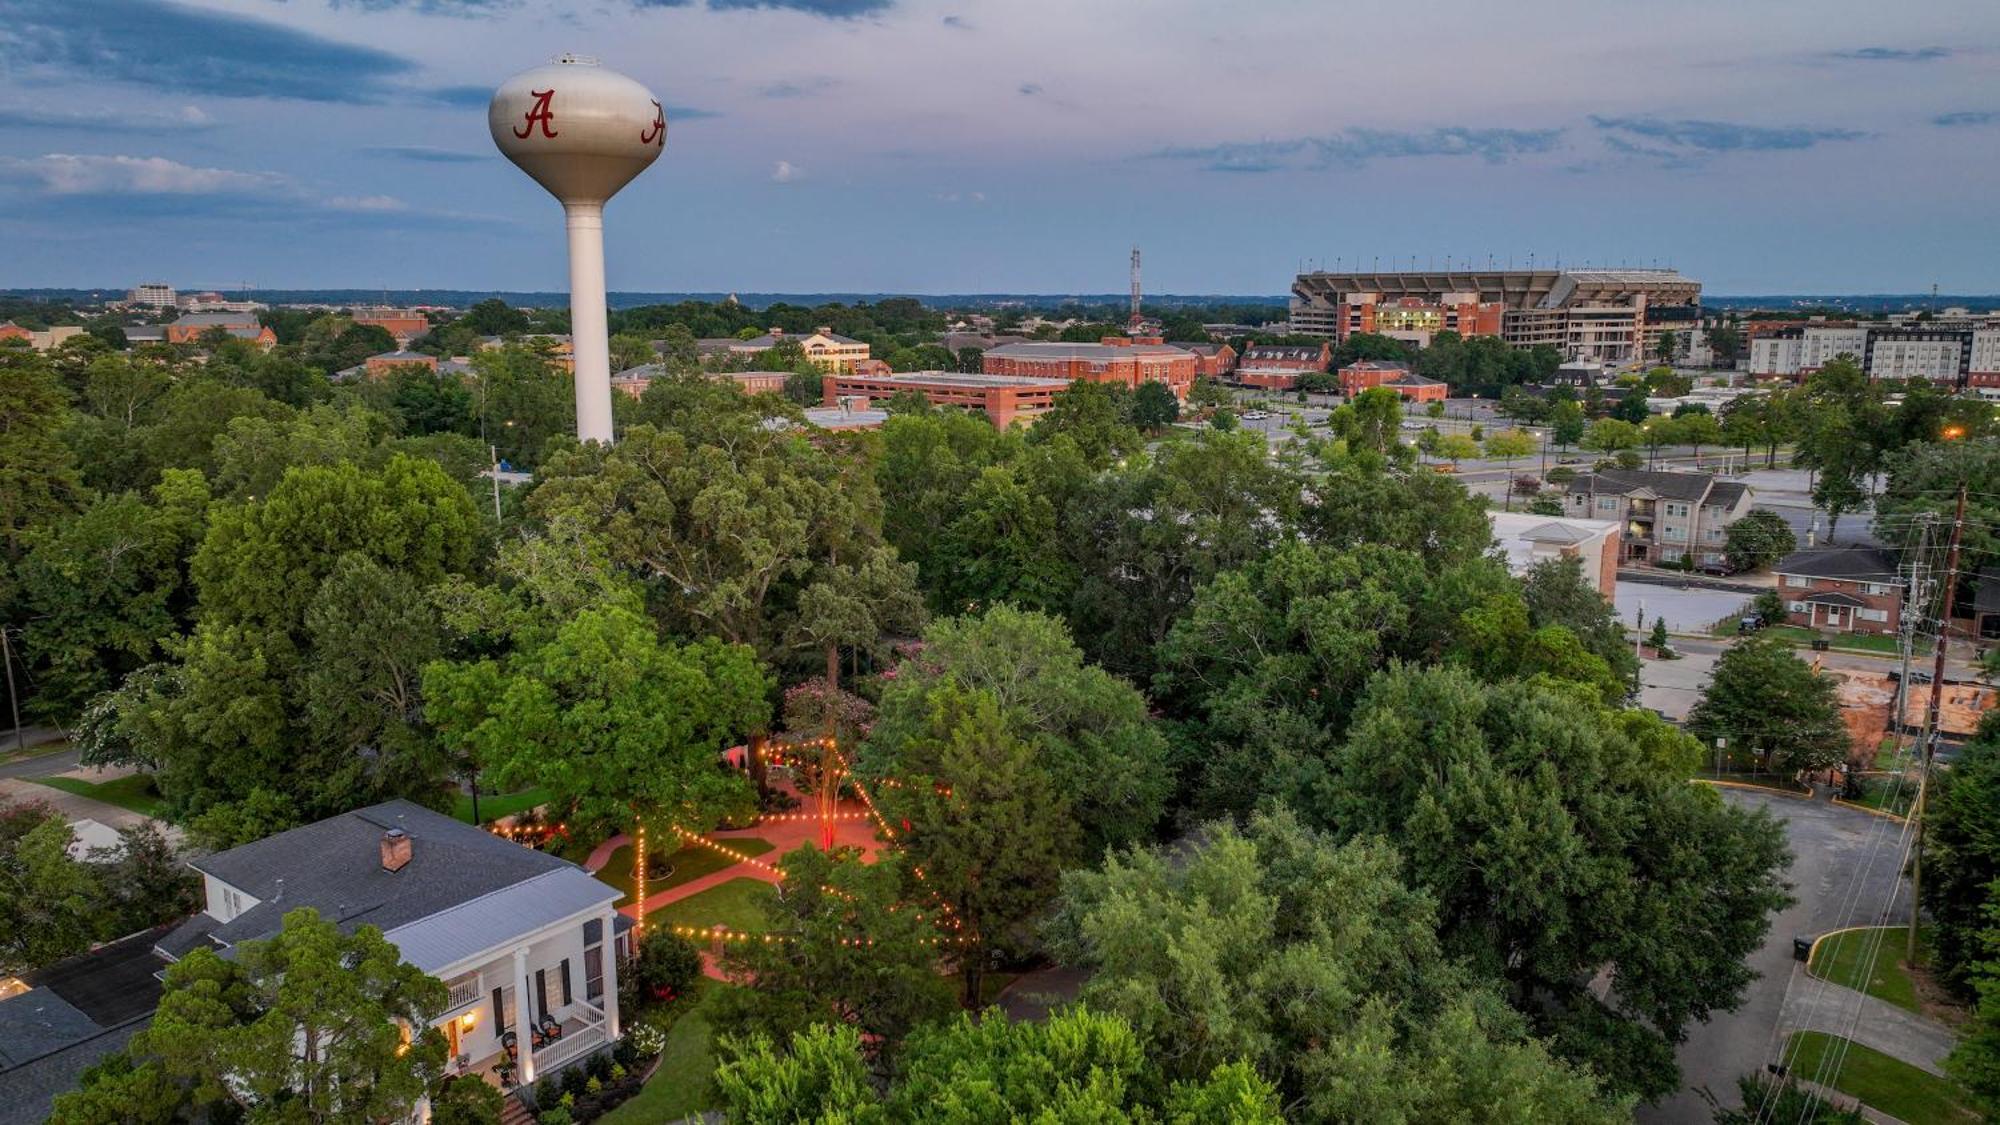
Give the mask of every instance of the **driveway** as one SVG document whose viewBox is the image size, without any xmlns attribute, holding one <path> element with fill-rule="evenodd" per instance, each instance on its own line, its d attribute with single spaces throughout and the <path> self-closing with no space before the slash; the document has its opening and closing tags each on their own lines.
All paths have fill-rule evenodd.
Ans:
<svg viewBox="0 0 2000 1125">
<path fill-rule="evenodd" d="M 1732 789 L 1722 791 L 1724 799 L 1737 806 L 1767 809 L 1785 823 L 1794 858 L 1787 876 L 1798 901 L 1776 918 L 1763 946 L 1746 960 L 1760 976 L 1746 988 L 1744 1000 L 1734 1012 L 1717 1012 L 1708 1023 L 1693 1027 L 1677 1054 L 1684 1084 L 1681 1092 L 1657 1105 L 1641 1107 L 1636 1119 L 1649 1125 L 1708 1125 L 1713 1114 L 1696 1091 L 1706 1086 L 1727 1105 L 1735 1105 L 1737 1077 L 1777 1059 L 1783 1043 L 1783 1015 L 1789 990 L 1804 996 L 1817 983 L 1792 956 L 1792 939 L 1850 926 L 1894 921 L 1907 906 L 1906 887 L 1901 877 L 1901 826 L 1898 822 L 1823 803 Z"/>
</svg>

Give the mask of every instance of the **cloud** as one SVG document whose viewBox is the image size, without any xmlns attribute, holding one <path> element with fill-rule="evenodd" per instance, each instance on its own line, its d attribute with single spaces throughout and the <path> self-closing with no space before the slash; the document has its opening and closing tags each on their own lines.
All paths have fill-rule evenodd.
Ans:
<svg viewBox="0 0 2000 1125">
<path fill-rule="evenodd" d="M 940 21 L 943 26 L 959 30 L 972 30 L 972 24 L 963 17 L 956 15 L 944 15 Z"/>
<path fill-rule="evenodd" d="M 376 48 L 340 42 L 281 25 L 239 15 L 148 0 L 8 0 L 7 49 L 15 63 L 97 81 L 114 80 L 166 90 L 231 97 L 268 97 L 344 103 L 380 102 L 402 95 L 395 83 L 417 69 L 409 60 Z"/>
<path fill-rule="evenodd" d="M 840 84 L 838 80 L 827 76 L 818 76 L 799 80 L 782 80 L 759 86 L 755 92 L 760 97 L 770 99 L 785 99 L 800 98 L 826 91 Z"/>
<path fill-rule="evenodd" d="M 1856 49 L 1830 52 L 1827 57 L 1847 61 L 1880 62 L 1928 62 L 1942 60 L 1952 55 L 1953 51 L 1947 48 L 1936 46 L 1908 49 L 1873 46 Z"/>
<path fill-rule="evenodd" d="M 363 154 L 424 163 L 475 163 L 490 160 L 493 154 L 489 152 L 471 152 L 427 146 L 378 146 L 361 149 Z"/>
<path fill-rule="evenodd" d="M 951 203 L 968 202 L 974 204 L 983 204 L 986 200 L 986 195 L 983 191 L 959 192 L 938 192 L 933 197 L 941 202 Z"/>
<path fill-rule="evenodd" d="M 489 105 L 493 92 L 493 87 L 472 85 L 457 85 L 422 89 L 414 93 L 420 99 L 450 107 L 483 109 Z"/>
<path fill-rule="evenodd" d="M 271 195 L 292 193 L 295 189 L 289 178 L 274 172 L 252 172 L 191 166 L 160 157 L 53 153 L 31 158 L 0 158 L 0 179 L 37 188 L 48 195 Z"/>
<path fill-rule="evenodd" d="M 780 160 L 775 163 L 771 176 L 771 180 L 776 183 L 783 184 L 795 182 L 803 175 L 803 169 L 786 160 Z"/>
<path fill-rule="evenodd" d="M 1605 145 L 1617 153 L 1655 160 L 1669 167 L 1695 166 L 1710 156 L 1727 153 L 1805 150 L 1824 143 L 1864 139 L 1868 134 L 1850 129 L 1797 126 L 1772 127 L 1699 120 L 1667 120 L 1649 117 L 1615 118 L 1593 115 L 1589 119 L 1601 132 Z"/>
<path fill-rule="evenodd" d="M 420 14 L 459 17 L 479 17 L 490 16 L 515 6 L 515 0 L 329 0 L 329 6 L 336 9 L 353 8 L 368 11 L 408 10 Z"/>
<path fill-rule="evenodd" d="M 1024 96 L 1034 96 L 1043 93 L 1043 88 L 1040 84 L 1029 82 L 1018 85 L 1018 92 Z"/>
<path fill-rule="evenodd" d="M 663 110 L 671 121 L 680 122 L 692 120 L 716 118 L 722 116 L 721 112 L 696 107 L 673 105 L 666 105 Z"/>
<path fill-rule="evenodd" d="M 1563 129 L 1483 129 L 1453 127 L 1422 131 L 1395 131 L 1353 128 L 1332 136 L 1230 143 L 1201 147 L 1173 147 L 1151 154 L 1157 158 L 1200 162 L 1206 170 L 1243 173 L 1261 173 L 1301 167 L 1311 169 L 1358 169 L 1376 160 L 1423 157 L 1475 157 L 1491 164 L 1502 164 L 1516 157 L 1550 152 L 1559 145 Z"/>
<path fill-rule="evenodd" d="M 1945 127 L 1956 127 L 1979 126 L 2000 123 L 2000 112 L 1992 111 L 1958 111 L 1938 115 L 1932 118 L 1932 124 Z"/>
<path fill-rule="evenodd" d="M 893 6 L 894 0 L 707 0 L 707 6 L 712 10 L 733 10 L 766 9 L 795 11 L 832 19 L 852 19 L 886 10 Z"/>
<path fill-rule="evenodd" d="M 0 121 L 13 128 L 68 129 L 88 130 L 92 132 L 142 132 L 153 133 L 199 131 L 215 127 L 217 121 L 197 106 L 187 105 L 174 109 L 119 109 L 106 106 L 58 108 L 45 104 L 0 106 Z"/>
<path fill-rule="evenodd" d="M 323 205 L 333 210 L 376 214 L 405 212 L 410 209 L 407 203 L 397 198 L 384 195 L 362 196 L 331 196 L 323 200 Z"/>
</svg>

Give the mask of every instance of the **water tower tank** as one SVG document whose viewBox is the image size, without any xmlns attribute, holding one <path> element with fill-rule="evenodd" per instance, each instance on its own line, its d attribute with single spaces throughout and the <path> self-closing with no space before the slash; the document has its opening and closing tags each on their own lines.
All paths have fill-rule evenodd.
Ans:
<svg viewBox="0 0 2000 1125">
<path fill-rule="evenodd" d="M 579 439 L 610 442 L 612 433 L 602 229 L 604 203 L 660 156 L 667 127 L 661 102 L 641 84 L 585 58 L 566 55 L 550 64 L 518 74 L 500 86 L 489 107 L 489 130 L 498 149 L 563 204 L 569 241 L 573 351 Z"/>
</svg>

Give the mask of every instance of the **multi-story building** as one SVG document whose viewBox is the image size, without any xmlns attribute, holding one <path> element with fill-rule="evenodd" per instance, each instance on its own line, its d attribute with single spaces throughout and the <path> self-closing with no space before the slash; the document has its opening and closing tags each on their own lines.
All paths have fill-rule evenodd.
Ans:
<svg viewBox="0 0 2000 1125">
<path fill-rule="evenodd" d="M 266 307 L 263 303 L 252 300 L 233 300 L 216 291 L 205 291 L 197 293 L 180 295 L 177 299 L 177 306 L 184 313 L 226 312 L 235 313 L 253 313 Z"/>
<path fill-rule="evenodd" d="M 787 340 L 799 343 L 808 361 L 823 373 L 846 374 L 854 372 L 856 363 L 870 359 L 870 348 L 866 343 L 833 333 L 829 327 L 821 326 L 809 335 L 787 335 L 784 329 L 774 326 L 766 334 L 747 340 L 729 342 L 726 349 L 729 354 L 741 356 L 758 355 Z"/>
<path fill-rule="evenodd" d="M 1989 327 L 1973 330 L 1968 351 L 1967 392 L 1983 398 L 2000 398 L 2000 327 Z"/>
<path fill-rule="evenodd" d="M 1912 323 L 1891 325 L 1830 322 L 1785 326 L 1760 331 L 1751 338 L 1749 374 L 1797 379 L 1812 375 L 1841 354 L 1852 357 L 1872 379 L 1925 379 L 1955 389 L 1972 383 L 1970 376 L 1983 362 L 2000 363 L 2000 328 L 1940 327 Z"/>
<path fill-rule="evenodd" d="M 746 395 L 769 393 L 782 394 L 791 373 L 782 371 L 744 371 L 736 372 L 710 373 L 705 376 L 714 381 L 733 385 Z M 612 387 L 634 398 L 642 397 L 652 381 L 669 377 L 669 371 L 665 364 L 656 363 L 637 366 L 614 374 L 611 379 Z"/>
<path fill-rule="evenodd" d="M 177 293 L 173 287 L 165 283 L 143 283 L 128 291 L 125 303 L 130 306 L 163 310 L 177 308 Z"/>
<path fill-rule="evenodd" d="M 1901 628 L 1900 616 L 1904 583 L 1891 558 L 1873 547 L 1807 549 L 1789 554 L 1772 567 L 1778 581 L 1778 592 L 1785 601 L 1789 623 L 1818 630 L 1847 633 L 1894 634 Z"/>
<path fill-rule="evenodd" d="M 422 311 L 381 306 L 377 307 L 357 307 L 352 310 L 352 319 L 355 324 L 381 327 L 390 333 L 400 346 L 429 333 L 431 328 L 429 320 Z"/>
<path fill-rule="evenodd" d="M 404 800 L 395 800 L 306 825 L 222 852 L 198 855 L 188 861 L 204 885 L 204 910 L 157 941 L 154 952 L 172 962 L 204 947 L 229 957 L 246 942 L 269 939 L 280 932 L 286 912 L 309 906 L 344 930 L 373 925 L 408 963 L 447 986 L 446 1008 L 429 1021 L 447 1041 L 446 1072 L 492 1080 L 497 1070 L 524 1084 L 606 1049 L 620 1037 L 617 976 L 621 952 L 629 947 L 630 920 L 614 909 L 621 893 L 569 862 Z"/>
<path fill-rule="evenodd" d="M 1488 515 L 1496 544 L 1504 555 L 1510 571 L 1519 577 L 1541 562 L 1573 558 L 1580 561 L 1582 576 L 1608 600 L 1614 599 L 1621 545 L 1619 524 L 1608 520 L 1543 516 L 1530 513 L 1489 510 Z"/>
<path fill-rule="evenodd" d="M 1554 346 L 1568 356 L 1622 363 L 1640 359 L 1666 326 L 1662 320 L 1649 324 L 1648 310 L 1659 306 L 1699 306 L 1700 284 L 1670 269 L 1574 270 L 1450 270 L 1315 272 L 1297 275 L 1291 305 L 1291 331 L 1343 340 L 1354 332 L 1388 330 L 1422 342 L 1446 328 L 1462 335 L 1497 335 L 1515 347 Z"/>
<path fill-rule="evenodd" d="M 1168 345 L 1159 337 L 1105 337 L 1098 343 L 1033 342 L 1007 345 L 986 351 L 982 357 L 983 373 L 1067 382 L 1079 380 L 1116 384 L 1135 389 L 1142 382 L 1163 382 L 1183 400 L 1197 373 L 1197 360 L 1193 353 Z"/>
<path fill-rule="evenodd" d="M 884 375 L 828 374 L 822 377 L 823 407 L 831 408 L 885 401 L 905 392 L 919 393 L 935 406 L 983 411 L 996 427 L 1004 429 L 1020 418 L 1031 418 L 1050 409 L 1056 395 L 1067 389 L 1073 380 L 1066 378 L 926 371 Z"/>
<path fill-rule="evenodd" d="M 1393 390 L 1408 402 L 1442 402 L 1448 398 L 1449 388 L 1444 382 L 1418 375 L 1402 363 L 1393 361 L 1361 360 L 1340 369 L 1338 375 L 1342 395 L 1350 398 L 1368 389 L 1383 388 Z"/>
<path fill-rule="evenodd" d="M 1578 475 L 1567 485 L 1564 514 L 1576 517 L 1612 520 L 1622 525 L 1622 558 L 1627 562 L 1678 563 L 1691 558 L 1696 565 L 1713 566 L 1723 564 L 1727 528 L 1750 510 L 1752 491 L 1743 483 L 1717 480 L 1713 474 L 1682 472 L 1607 469 Z"/>
<path fill-rule="evenodd" d="M 1226 343 L 1198 342 L 1169 342 L 1170 346 L 1186 350 L 1195 357 L 1197 378 L 1225 379 L 1235 372 L 1238 357 L 1234 348 Z"/>
<path fill-rule="evenodd" d="M 1292 389 L 1304 375 L 1325 372 L 1331 358 L 1331 346 L 1325 343 L 1314 345 L 1254 345 L 1247 347 L 1237 361 L 1236 372 L 1239 381 L 1246 385 L 1282 390 Z"/>
</svg>

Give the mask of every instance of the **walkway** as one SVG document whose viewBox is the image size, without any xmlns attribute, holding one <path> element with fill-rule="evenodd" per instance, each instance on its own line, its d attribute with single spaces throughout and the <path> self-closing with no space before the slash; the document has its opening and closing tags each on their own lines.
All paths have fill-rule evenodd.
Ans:
<svg viewBox="0 0 2000 1125">
<path fill-rule="evenodd" d="M 1813 977 L 1801 977 L 1786 994 L 1779 1025 L 1786 1030 L 1813 1030 L 1841 1036 L 1943 1077 L 1943 1061 L 1955 1045 L 1955 1036 L 1947 1026 L 1861 992 Z"/>
</svg>

